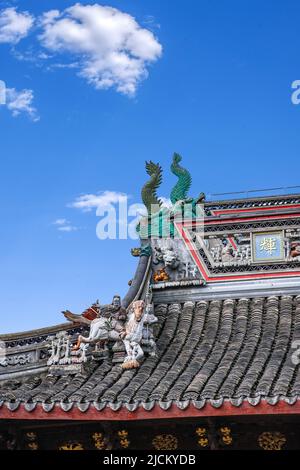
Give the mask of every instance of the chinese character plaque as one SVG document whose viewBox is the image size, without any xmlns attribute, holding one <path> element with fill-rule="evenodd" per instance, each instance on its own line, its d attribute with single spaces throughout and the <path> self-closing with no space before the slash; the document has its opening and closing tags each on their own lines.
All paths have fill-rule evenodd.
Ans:
<svg viewBox="0 0 300 470">
<path fill-rule="evenodd" d="M 280 230 L 279 232 L 253 233 L 252 236 L 252 246 L 253 262 L 258 262 L 273 261 L 284 260 L 284 249 L 283 234 Z"/>
</svg>

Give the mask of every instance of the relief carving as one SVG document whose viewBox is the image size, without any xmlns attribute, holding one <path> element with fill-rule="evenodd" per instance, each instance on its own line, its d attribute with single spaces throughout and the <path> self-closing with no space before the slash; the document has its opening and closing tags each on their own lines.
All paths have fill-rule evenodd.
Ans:
<svg viewBox="0 0 300 470">
<path fill-rule="evenodd" d="M 158 239 L 153 241 L 153 262 L 152 260 L 153 268 L 153 278 L 154 282 L 160 282 L 188 280 L 192 280 L 200 277 L 199 271 L 188 252 L 185 248 L 182 241 L 177 239 L 174 240 L 170 239 Z"/>
</svg>

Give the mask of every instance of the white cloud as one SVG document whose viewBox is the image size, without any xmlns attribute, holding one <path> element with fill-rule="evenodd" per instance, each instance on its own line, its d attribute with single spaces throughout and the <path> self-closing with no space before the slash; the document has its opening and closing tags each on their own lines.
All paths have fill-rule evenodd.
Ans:
<svg viewBox="0 0 300 470">
<path fill-rule="evenodd" d="M 5 43 L 16 44 L 23 38 L 27 36 L 29 31 L 32 27 L 34 23 L 34 17 L 30 13 L 26 12 L 21 12 L 19 13 L 15 7 L 11 7 L 4 9 L 0 10 L 0 43 Z"/>
<path fill-rule="evenodd" d="M 64 225 L 68 223 L 67 219 L 63 218 L 58 218 L 60 219 L 56 219 L 53 223 L 53 225 L 57 225 L 60 226 Z"/>
<path fill-rule="evenodd" d="M 76 198 L 75 201 L 69 204 L 68 207 L 79 209 L 85 212 L 91 211 L 94 207 L 96 209 L 100 208 L 104 208 L 117 203 L 122 202 L 126 202 L 129 196 L 127 194 L 113 191 L 107 191 L 103 191 L 97 194 L 88 194 L 82 195 Z"/>
<path fill-rule="evenodd" d="M 65 232 L 70 232 L 79 230 L 78 229 L 78 227 L 72 225 L 67 219 L 63 218 L 58 218 L 60 219 L 56 219 L 53 223 L 57 228 L 57 230 Z"/>
<path fill-rule="evenodd" d="M 61 231 L 68 232 L 77 231 L 78 229 L 77 227 L 69 225 L 65 225 L 67 226 L 62 226 L 58 227 L 58 230 Z"/>
<path fill-rule="evenodd" d="M 97 4 L 91 5 L 82 5 L 78 3 L 61 12 L 57 10 L 47 11 L 39 21 L 43 31 L 39 37 L 44 47 L 53 52 L 68 52 L 79 58 L 79 75 L 83 77 L 97 89 L 106 89 L 114 87 L 120 92 L 127 95 L 135 95 L 138 83 L 147 76 L 147 65 L 161 57 L 162 47 L 151 31 L 141 27 L 132 16 L 112 7 Z"/>
<path fill-rule="evenodd" d="M 14 88 L 6 88 L 6 103 L 7 107 L 11 112 L 14 117 L 18 116 L 22 113 L 26 114 L 35 122 L 39 121 L 39 117 L 36 109 L 33 105 L 34 95 L 33 90 L 25 89 L 18 91 Z"/>
</svg>

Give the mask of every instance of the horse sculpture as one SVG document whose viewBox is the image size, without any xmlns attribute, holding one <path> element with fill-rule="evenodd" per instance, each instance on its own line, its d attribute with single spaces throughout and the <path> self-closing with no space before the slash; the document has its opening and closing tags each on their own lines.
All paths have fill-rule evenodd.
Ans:
<svg viewBox="0 0 300 470">
<path fill-rule="evenodd" d="M 92 320 L 83 315 L 77 315 L 67 311 L 62 312 L 69 321 L 86 325 L 90 328 L 88 336 L 79 335 L 76 345 L 72 348 L 73 354 L 81 355 L 80 362 L 85 362 L 87 358 L 87 349 L 89 345 L 95 345 L 100 343 L 123 341 L 126 352 L 126 356 L 122 366 L 125 369 L 138 368 L 144 356 L 143 346 L 145 346 L 147 351 L 151 354 L 155 354 L 155 343 L 152 330 L 150 326 L 157 322 L 150 304 L 146 304 L 144 300 L 134 301 L 127 312 L 121 305 L 121 303 L 116 301 L 109 305 L 103 306 L 99 304 L 95 304 L 89 310 L 93 309 L 96 317 Z"/>
</svg>

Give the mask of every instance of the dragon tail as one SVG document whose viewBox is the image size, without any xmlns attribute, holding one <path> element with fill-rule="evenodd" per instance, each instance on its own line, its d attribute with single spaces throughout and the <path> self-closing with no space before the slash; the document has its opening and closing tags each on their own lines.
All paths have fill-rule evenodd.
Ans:
<svg viewBox="0 0 300 470">
<path fill-rule="evenodd" d="M 174 175 L 178 177 L 177 183 L 172 190 L 170 198 L 173 205 L 178 201 L 187 199 L 189 190 L 192 182 L 192 177 L 188 170 L 184 168 L 179 164 L 182 158 L 178 153 L 174 153 L 173 157 L 173 161 L 171 165 L 171 171 Z"/>
<path fill-rule="evenodd" d="M 144 204 L 147 208 L 148 214 L 158 212 L 161 204 L 161 202 L 157 196 L 157 190 L 161 184 L 162 180 L 162 167 L 158 164 L 152 163 L 154 162 L 150 161 L 146 163 L 146 171 L 150 178 L 145 184 L 142 189 L 141 194 L 142 199 Z"/>
</svg>

